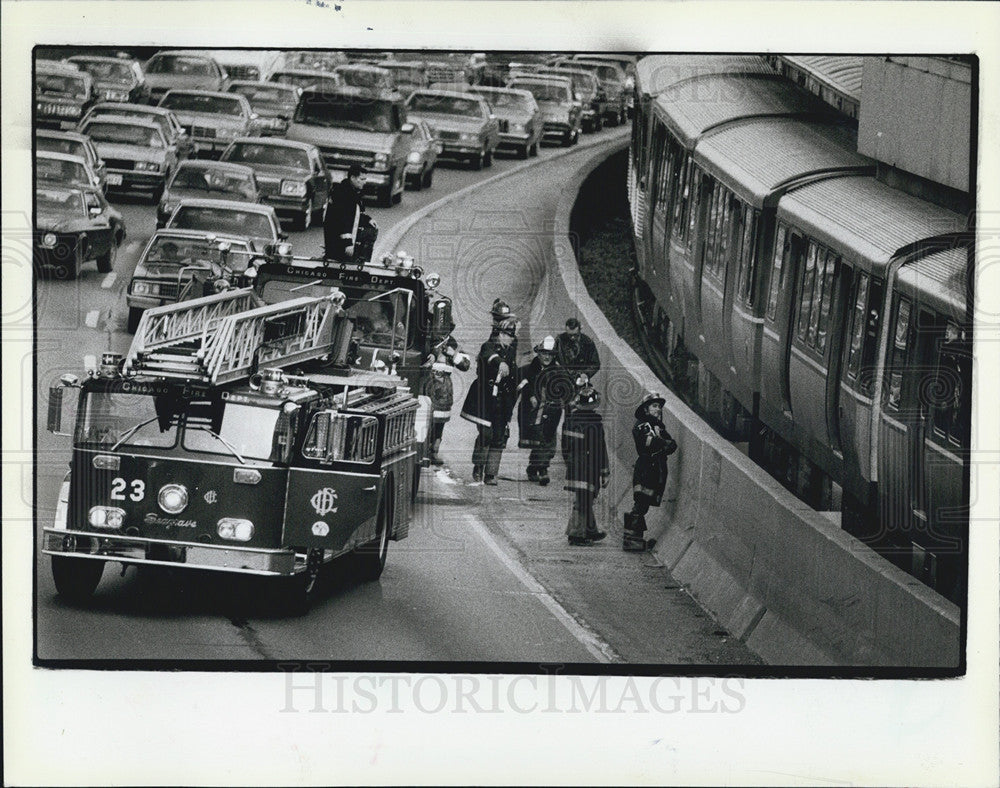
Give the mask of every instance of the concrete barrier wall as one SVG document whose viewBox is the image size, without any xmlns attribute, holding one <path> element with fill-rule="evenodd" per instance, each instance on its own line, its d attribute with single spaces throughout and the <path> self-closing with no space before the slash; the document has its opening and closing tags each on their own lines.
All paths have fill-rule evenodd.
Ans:
<svg viewBox="0 0 1000 788">
<path fill-rule="evenodd" d="M 570 235 L 570 214 L 583 181 L 600 163 L 629 144 L 625 140 L 610 152 L 605 148 L 588 160 L 564 191 L 557 211 L 553 240 L 556 265 L 547 270 L 530 316 L 537 335 L 559 331 L 568 315 L 576 315 L 597 344 L 603 365 L 594 383 L 601 392 L 613 472 L 612 483 L 602 496 L 604 509 L 617 518 L 631 507 L 631 469 L 636 457 L 631 437 L 634 409 L 646 390 L 661 391 L 667 400 L 663 419 L 680 448 L 670 459 L 670 479 L 664 504 L 646 517 L 657 543 L 655 554 L 710 612 L 772 665 L 802 665 L 955 667 L 960 659 L 960 614 L 958 608 L 845 534 L 836 522 L 806 506 L 701 421 L 686 405 L 668 391 L 633 350 L 615 332 L 589 296 L 580 277 Z"/>
</svg>

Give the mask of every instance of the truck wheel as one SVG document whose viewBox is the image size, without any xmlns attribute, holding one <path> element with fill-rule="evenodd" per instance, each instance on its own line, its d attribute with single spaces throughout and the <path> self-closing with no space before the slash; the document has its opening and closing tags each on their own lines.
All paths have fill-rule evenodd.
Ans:
<svg viewBox="0 0 1000 788">
<path fill-rule="evenodd" d="M 127 329 L 130 334 L 135 334 L 144 311 L 143 309 L 135 307 L 130 307 L 127 322 Z"/>
<path fill-rule="evenodd" d="M 432 185 L 434 168 L 429 168 L 425 173 L 422 178 L 422 188 L 430 188 Z"/>
<path fill-rule="evenodd" d="M 101 273 L 110 273 L 113 269 L 114 264 L 116 260 L 118 248 L 117 243 L 117 239 L 112 238 L 107 253 L 96 258 L 97 270 Z"/>
<path fill-rule="evenodd" d="M 304 571 L 286 580 L 285 608 L 292 615 L 300 616 L 308 612 L 312 604 L 318 596 L 322 574 L 324 553 L 322 549 L 313 548 L 307 551 L 306 567 Z"/>
<path fill-rule="evenodd" d="M 386 561 L 391 523 L 389 522 L 391 507 L 391 494 L 385 492 L 381 500 L 377 517 L 377 536 L 372 541 L 358 548 L 353 555 L 353 571 L 358 582 L 369 582 L 377 580 L 382 573 Z"/>
<path fill-rule="evenodd" d="M 78 603 L 87 601 L 94 593 L 102 577 L 105 562 L 97 560 L 59 556 L 52 556 L 52 574 L 58 594 L 69 602 Z"/>
<path fill-rule="evenodd" d="M 390 173 L 387 184 L 378 194 L 376 204 L 380 207 L 390 208 L 393 204 L 393 189 L 395 178 L 395 173 Z"/>
</svg>

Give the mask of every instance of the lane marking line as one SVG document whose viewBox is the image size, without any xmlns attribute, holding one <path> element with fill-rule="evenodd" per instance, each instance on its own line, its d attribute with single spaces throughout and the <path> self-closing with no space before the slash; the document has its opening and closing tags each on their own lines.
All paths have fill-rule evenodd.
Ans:
<svg viewBox="0 0 1000 788">
<path fill-rule="evenodd" d="M 484 524 L 471 514 L 465 515 L 484 542 L 504 565 L 549 611 L 569 632 L 600 663 L 621 663 L 625 661 L 606 643 L 595 633 L 578 621 L 557 601 L 514 559 L 506 553 L 493 537 Z"/>
<path fill-rule="evenodd" d="M 114 284 L 117 278 L 117 272 L 109 272 L 103 280 L 101 284 L 101 289 L 110 289 Z"/>
<path fill-rule="evenodd" d="M 93 310 L 88 312 L 85 318 L 85 325 L 90 328 L 97 328 L 98 319 L 99 319 L 100 310 Z"/>
</svg>

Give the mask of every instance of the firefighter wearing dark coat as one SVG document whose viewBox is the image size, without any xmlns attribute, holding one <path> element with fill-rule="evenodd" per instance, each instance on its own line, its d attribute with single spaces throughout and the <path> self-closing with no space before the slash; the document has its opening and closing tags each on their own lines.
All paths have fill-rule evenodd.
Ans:
<svg viewBox="0 0 1000 788">
<path fill-rule="evenodd" d="M 528 481 L 537 481 L 542 487 L 549 484 L 548 468 L 556 450 L 556 438 L 563 411 L 575 392 L 572 377 L 555 359 L 555 338 L 547 335 L 542 342 L 534 347 L 535 357 L 519 371 L 521 392 L 518 412 L 519 448 L 531 448 L 527 469 Z"/>
<path fill-rule="evenodd" d="M 665 398 L 655 394 L 648 394 L 635 411 L 636 422 L 632 432 L 638 457 L 633 470 L 633 510 L 625 515 L 623 549 L 627 551 L 641 551 L 646 549 L 646 542 L 643 535 L 646 529 L 645 515 L 651 506 L 660 506 L 667 479 L 667 457 L 676 451 L 677 445 L 666 429 L 661 419 Z"/>
<path fill-rule="evenodd" d="M 506 320 L 511 319 L 516 320 L 516 315 L 507 303 L 498 298 L 493 303 L 490 313 L 492 321 L 492 331 L 496 332 L 500 324 Z M 516 336 L 512 344 L 514 357 L 516 357 L 518 341 Z"/>
<path fill-rule="evenodd" d="M 591 338 L 582 333 L 580 322 L 575 318 L 570 318 L 565 322 L 566 330 L 556 338 L 556 357 L 560 364 L 571 372 L 575 378 L 580 375 L 585 375 L 588 380 L 593 378 L 600 368 L 600 361 L 598 352 L 595 344 Z"/>
<path fill-rule="evenodd" d="M 597 528 L 594 513 L 594 504 L 600 490 L 608 485 L 610 473 L 602 418 L 596 409 L 600 401 L 599 393 L 591 386 L 585 385 L 574 398 L 569 407 L 562 433 L 562 453 L 567 467 L 565 489 L 569 490 L 574 498 L 573 507 L 566 530 L 569 544 L 575 546 L 589 545 L 604 538 L 607 534 Z"/>
<path fill-rule="evenodd" d="M 496 486 L 496 478 L 509 432 L 509 425 L 517 395 L 517 371 L 513 347 L 516 331 L 516 321 L 510 317 L 499 323 L 487 341 L 482 345 L 477 358 L 477 377 L 470 388 L 463 405 L 461 416 L 477 426 L 478 432 L 472 455 L 473 480 Z"/>
<path fill-rule="evenodd" d="M 324 259 L 343 262 L 353 260 L 358 230 L 364 210 L 361 197 L 361 193 L 365 182 L 365 174 L 358 165 L 351 165 L 346 178 L 333 186 L 330 190 L 323 223 L 325 248 Z"/>
</svg>

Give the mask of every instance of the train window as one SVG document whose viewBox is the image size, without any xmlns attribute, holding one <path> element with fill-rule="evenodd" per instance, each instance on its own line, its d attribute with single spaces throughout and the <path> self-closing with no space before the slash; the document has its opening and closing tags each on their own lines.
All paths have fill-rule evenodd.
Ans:
<svg viewBox="0 0 1000 788">
<path fill-rule="evenodd" d="M 756 263 L 756 244 L 759 216 L 758 212 L 745 204 L 743 212 L 743 224 L 738 253 L 739 265 L 739 297 L 747 306 L 752 307 L 754 303 L 754 286 Z"/>
<path fill-rule="evenodd" d="M 938 360 L 937 377 L 933 390 L 935 397 L 933 401 L 933 433 L 940 443 L 946 440 L 951 445 L 964 448 L 968 446 L 968 433 L 971 410 L 970 388 L 971 384 L 971 349 L 966 339 L 966 332 L 956 324 L 948 321 Z"/>
<path fill-rule="evenodd" d="M 778 294 L 783 284 L 782 280 L 784 273 L 783 263 L 789 252 L 790 240 L 784 225 L 780 224 L 776 232 L 773 252 L 772 267 L 769 284 L 769 289 L 767 309 L 767 316 L 771 321 L 775 318 Z"/>
<path fill-rule="evenodd" d="M 831 251 L 826 252 L 826 269 L 823 284 L 822 297 L 817 332 L 817 344 L 816 349 L 821 353 L 825 352 L 827 335 L 834 283 L 835 270 L 838 260 L 837 255 Z"/>
<path fill-rule="evenodd" d="M 826 258 L 822 249 L 811 243 L 808 250 L 809 257 L 815 259 L 815 275 L 807 335 L 807 344 L 814 349 L 818 347 L 818 327 L 823 284 L 825 279 Z"/>
<path fill-rule="evenodd" d="M 800 293 L 797 329 L 797 337 L 804 344 L 807 340 L 808 329 L 814 289 L 816 261 L 816 248 L 814 244 L 810 244 L 806 258 L 805 268 L 802 278 L 802 285 Z"/>
<path fill-rule="evenodd" d="M 685 240 L 688 234 L 688 215 L 693 185 L 693 176 L 690 158 L 684 151 L 675 184 L 678 193 L 673 202 L 674 213 L 673 220 L 673 237 L 680 241 Z"/>
<path fill-rule="evenodd" d="M 857 378 L 861 366 L 862 356 L 862 347 L 865 334 L 866 315 L 869 284 L 869 276 L 864 273 L 860 273 L 856 281 L 855 288 L 854 308 L 852 315 L 852 323 L 850 329 L 850 343 L 847 369 L 849 379 L 853 380 Z"/>
<path fill-rule="evenodd" d="M 901 299 L 898 305 L 897 310 L 893 343 L 890 360 L 890 367 L 887 404 L 890 409 L 899 410 L 902 397 L 903 373 L 906 362 L 911 306 L 909 301 Z"/>
<path fill-rule="evenodd" d="M 694 230 L 699 218 L 701 198 L 702 178 L 700 170 L 690 162 L 688 170 L 689 183 L 687 187 L 688 200 L 685 208 L 687 219 L 687 227 L 685 239 L 687 251 L 692 251 L 695 234 Z"/>
</svg>

